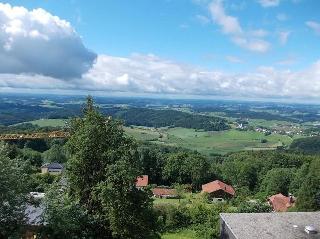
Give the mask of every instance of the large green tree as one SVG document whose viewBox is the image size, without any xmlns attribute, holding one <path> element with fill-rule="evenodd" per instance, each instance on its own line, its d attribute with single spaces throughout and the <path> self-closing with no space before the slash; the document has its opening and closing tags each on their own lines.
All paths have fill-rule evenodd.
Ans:
<svg viewBox="0 0 320 239">
<path fill-rule="evenodd" d="M 72 120 L 71 125 L 71 136 L 67 144 L 71 157 L 68 163 L 68 180 L 70 184 L 71 192 L 71 196 L 78 201 L 90 218 L 92 226 L 90 229 L 93 237 L 106 238 L 149 238 L 155 236 L 155 221 L 152 215 L 152 202 L 146 192 L 137 189 L 135 186 L 136 177 L 142 173 L 140 168 L 137 147 L 133 140 L 125 135 L 121 124 L 117 121 L 105 117 L 98 112 L 94 106 L 92 98 L 88 97 L 86 107 L 84 111 L 84 117 Z"/>
<path fill-rule="evenodd" d="M 48 151 L 43 152 L 43 157 L 45 162 L 52 162 L 65 163 L 67 159 L 66 156 L 65 150 L 61 145 L 57 144 L 53 144 L 50 149 L 46 150 Z"/>
<path fill-rule="evenodd" d="M 309 172 L 305 177 L 301 186 L 298 192 L 297 202 L 296 206 L 299 211 L 315 211 L 320 210 L 320 162 L 319 158 L 313 160 L 309 167 Z"/>
<path fill-rule="evenodd" d="M 285 195 L 288 195 L 289 191 L 289 187 L 292 180 L 294 176 L 295 170 L 296 169 L 280 168 L 275 168 L 268 171 L 263 180 L 261 185 L 260 192 L 268 196 L 279 193 L 281 193 Z"/>
<path fill-rule="evenodd" d="M 8 157 L 9 151 L 7 145 L 0 142 L 0 238 L 18 237 L 20 231 L 25 223 L 26 218 L 25 211 L 28 180 L 29 180 L 27 172 L 27 165 L 25 161 L 18 159 L 11 159 Z"/>
<path fill-rule="evenodd" d="M 210 173 L 210 165 L 207 159 L 199 154 L 195 153 L 185 152 L 180 152 L 169 155 L 165 163 L 163 174 L 165 179 L 171 184 L 175 183 L 184 184 L 192 184 L 194 189 L 200 189 L 202 183 L 204 183 L 209 179 Z"/>
</svg>

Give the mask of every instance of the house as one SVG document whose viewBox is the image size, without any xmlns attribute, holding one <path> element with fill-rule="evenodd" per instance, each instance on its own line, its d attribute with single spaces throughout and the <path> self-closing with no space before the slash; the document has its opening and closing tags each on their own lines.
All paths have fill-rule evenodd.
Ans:
<svg viewBox="0 0 320 239">
<path fill-rule="evenodd" d="M 143 176 L 138 176 L 136 182 L 136 187 L 139 188 L 143 188 L 147 186 L 148 186 L 148 175 L 141 175 Z"/>
<path fill-rule="evenodd" d="M 202 185 L 202 193 L 206 192 L 207 193 L 212 197 L 217 198 L 227 198 L 232 197 L 235 195 L 235 191 L 233 187 L 229 185 L 228 185 L 223 182 L 219 180 L 215 180 L 215 181 Z"/>
<path fill-rule="evenodd" d="M 153 196 L 159 198 L 174 198 L 178 197 L 177 191 L 175 189 L 165 188 L 158 188 L 160 187 L 152 189 Z"/>
<path fill-rule="evenodd" d="M 44 207 L 41 203 L 37 206 L 35 205 L 31 205 L 31 204 L 26 206 L 25 214 L 26 216 L 26 224 L 24 233 L 22 237 L 24 239 L 33 239 L 38 237 L 36 236 L 38 232 L 44 224 L 42 220 L 42 216 L 44 212 Z"/>
<path fill-rule="evenodd" d="M 268 198 L 268 202 L 275 212 L 286 212 L 290 207 L 294 206 L 294 198 L 290 195 L 289 197 L 282 195 L 284 194 L 279 193 L 279 194 L 274 195 Z"/>
<path fill-rule="evenodd" d="M 57 163 L 47 163 L 42 166 L 41 167 L 41 173 L 47 173 L 57 175 L 57 174 L 61 174 L 63 170 L 63 166 L 61 164 Z"/>
<path fill-rule="evenodd" d="M 320 212 L 284 212 L 282 213 L 224 213 L 220 214 L 220 239 L 288 239 L 320 239 Z"/>
</svg>

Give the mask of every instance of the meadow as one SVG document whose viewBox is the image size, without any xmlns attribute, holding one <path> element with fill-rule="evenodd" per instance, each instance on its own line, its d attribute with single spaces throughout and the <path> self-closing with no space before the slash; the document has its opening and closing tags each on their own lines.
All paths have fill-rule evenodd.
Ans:
<svg viewBox="0 0 320 239">
<path fill-rule="evenodd" d="M 26 122 L 23 123 L 30 123 L 34 125 L 36 125 L 40 127 L 65 127 L 67 125 L 68 119 L 41 119 L 32 121 Z"/>
<path fill-rule="evenodd" d="M 166 127 L 162 128 L 157 128 L 137 126 L 132 126 L 130 127 L 124 127 L 125 132 L 139 141 L 150 142 L 163 145 L 187 148 L 188 149 L 195 150 L 206 155 L 215 154 L 225 154 L 231 152 L 246 150 L 270 150 L 275 149 L 279 146 L 288 146 L 297 136 L 292 138 L 286 135 L 282 135 L 273 133 L 265 137 L 264 133 L 252 131 L 241 131 L 233 129 L 222 131 L 214 131 L 210 132 L 199 130 L 175 127 L 173 128 Z M 55 127 L 65 127 L 68 121 L 65 119 L 41 119 L 27 122 L 42 127 L 52 126 Z M 263 144 L 263 140 L 267 140 Z"/>
<path fill-rule="evenodd" d="M 179 128 L 160 128 L 158 129 L 142 127 L 133 127 L 125 129 L 128 134 L 141 141 L 150 141 L 158 144 L 181 147 L 199 151 L 199 152 L 207 155 L 214 154 L 224 154 L 244 150 L 270 150 L 275 149 L 279 146 L 286 146 L 291 144 L 293 138 L 285 135 L 273 134 L 265 136 L 264 133 L 252 131 L 239 131 L 234 129 L 223 131 L 216 131 L 212 132 L 198 131 L 193 129 Z M 266 142 L 262 144 L 262 140 L 266 140 Z"/>
</svg>

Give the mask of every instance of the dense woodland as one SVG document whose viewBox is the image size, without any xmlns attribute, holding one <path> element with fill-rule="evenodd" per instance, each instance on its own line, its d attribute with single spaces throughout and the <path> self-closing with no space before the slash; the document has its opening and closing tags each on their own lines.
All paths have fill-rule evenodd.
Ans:
<svg viewBox="0 0 320 239">
<path fill-rule="evenodd" d="M 310 137 L 298 139 L 294 140 L 290 146 L 290 149 L 296 151 L 304 153 L 315 154 L 320 154 L 320 137 L 318 136 L 313 136 L 315 137 Z"/>
<path fill-rule="evenodd" d="M 312 150 L 306 150 L 307 141 L 295 143 L 290 150 L 262 151 L 258 152 L 248 151 L 208 157 L 190 150 L 136 142 L 134 139 L 125 135 L 120 121 L 106 118 L 96 110 L 90 97 L 82 118 L 74 118 L 70 124 L 71 137 L 67 140 L 44 140 L 22 141 L 0 144 L 0 192 L 0 201 L 8 203 L 0 203 L 0 238 L 19 238 L 25 227 L 25 205 L 29 203 L 28 192 L 35 191 L 46 193 L 44 204 L 45 209 L 43 219 L 47 223 L 38 232 L 40 238 L 159 238 L 161 233 L 187 229 L 195 231 L 199 238 L 219 238 L 219 212 L 270 212 L 271 208 L 265 203 L 268 196 L 281 192 L 285 195 L 291 193 L 297 197 L 296 206 L 290 210 L 299 211 L 311 211 L 320 210 L 320 156 Z M 176 188 L 182 201 L 180 204 L 154 204 L 149 189 L 139 191 L 135 186 L 136 177 L 143 174 L 148 174 L 151 186 L 160 185 Z M 235 197 L 222 203 L 212 203 L 205 194 L 197 194 L 203 184 L 217 179 L 222 180 L 234 186 L 237 192 Z M 65 165 L 66 171 L 62 177 L 39 173 L 40 166 L 46 162 L 58 162 Z M 301 148 L 303 144 L 304 152 L 297 153 L 297 147 Z M 196 196 L 189 199 L 190 192 Z"/>
<path fill-rule="evenodd" d="M 225 130 L 230 128 L 228 125 L 226 120 L 218 117 L 211 117 L 202 115 L 192 114 L 184 112 L 172 110 L 155 110 L 144 108 L 132 108 L 125 110 L 121 109 L 113 114 L 110 114 L 118 118 L 124 120 L 125 125 L 134 125 L 152 127 L 163 127 L 167 126 L 200 129 L 207 131 L 216 131 Z M 107 114 L 109 113 L 107 110 Z"/>
</svg>

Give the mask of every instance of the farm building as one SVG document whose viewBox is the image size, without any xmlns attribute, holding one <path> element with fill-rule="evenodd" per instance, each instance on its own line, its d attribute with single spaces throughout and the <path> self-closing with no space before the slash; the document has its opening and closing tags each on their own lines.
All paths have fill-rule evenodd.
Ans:
<svg viewBox="0 0 320 239">
<path fill-rule="evenodd" d="M 178 195 L 176 190 L 175 189 L 163 188 L 155 188 L 153 189 L 152 190 L 153 196 L 159 198 L 176 198 Z"/>
<path fill-rule="evenodd" d="M 42 166 L 41 167 L 41 173 L 57 174 L 61 174 L 63 170 L 63 166 L 61 164 L 57 163 L 47 163 Z"/>
<path fill-rule="evenodd" d="M 229 198 L 234 196 L 235 195 L 235 191 L 233 187 L 224 183 L 224 182 L 217 180 L 214 181 L 203 185 L 202 186 L 202 193 L 206 192 L 207 193 L 212 197 L 215 198 Z"/>
<path fill-rule="evenodd" d="M 288 197 L 283 195 L 284 194 L 279 193 L 279 194 L 274 195 L 268 198 L 268 202 L 275 212 L 286 212 L 290 207 L 294 206 L 294 198 L 291 196 Z"/>
</svg>

